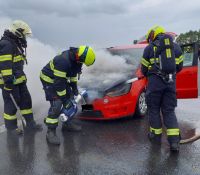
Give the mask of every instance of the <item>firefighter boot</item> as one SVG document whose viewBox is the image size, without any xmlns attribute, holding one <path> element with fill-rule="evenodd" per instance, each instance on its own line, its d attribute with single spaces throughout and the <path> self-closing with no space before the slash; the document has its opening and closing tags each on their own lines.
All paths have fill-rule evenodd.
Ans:
<svg viewBox="0 0 200 175">
<path fill-rule="evenodd" d="M 31 121 L 27 121 L 26 124 L 26 128 L 25 129 L 29 131 L 42 131 L 43 129 L 41 124 L 37 124 L 34 120 L 29 120 Z"/>
<path fill-rule="evenodd" d="M 179 142 L 174 142 L 170 143 L 170 151 L 175 152 L 179 152 L 179 144 L 180 146 Z"/>
<path fill-rule="evenodd" d="M 62 130 L 63 132 L 66 131 L 71 131 L 74 132 L 72 131 L 77 132 L 82 130 L 82 127 L 81 126 L 74 123 L 70 121 L 71 122 L 63 122 L 62 126 Z"/>
<path fill-rule="evenodd" d="M 159 145 L 161 144 L 161 139 L 162 135 L 160 134 L 158 135 L 151 132 L 149 132 L 148 135 L 148 137 L 151 143 Z"/>
<path fill-rule="evenodd" d="M 56 145 L 60 145 L 60 140 L 56 134 L 56 129 L 48 129 L 46 137 L 48 143 Z"/>
</svg>

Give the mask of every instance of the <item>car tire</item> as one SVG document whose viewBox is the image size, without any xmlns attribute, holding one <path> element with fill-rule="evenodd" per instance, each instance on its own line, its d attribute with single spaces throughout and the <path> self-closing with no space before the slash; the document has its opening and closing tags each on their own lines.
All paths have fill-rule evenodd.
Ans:
<svg viewBox="0 0 200 175">
<path fill-rule="evenodd" d="M 145 91 L 143 90 L 140 94 L 138 98 L 137 104 L 136 107 L 135 116 L 142 117 L 144 117 L 147 113 L 147 106 L 145 98 Z"/>
</svg>

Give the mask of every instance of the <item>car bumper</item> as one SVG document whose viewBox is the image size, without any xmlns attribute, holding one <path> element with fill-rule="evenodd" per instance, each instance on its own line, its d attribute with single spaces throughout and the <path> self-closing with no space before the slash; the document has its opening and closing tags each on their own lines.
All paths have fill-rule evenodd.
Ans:
<svg viewBox="0 0 200 175">
<path fill-rule="evenodd" d="M 135 112 L 138 99 L 139 96 L 144 89 L 144 88 L 146 84 L 146 79 L 142 79 L 132 83 L 132 86 L 130 92 L 124 95 L 113 97 L 106 96 L 100 99 L 96 99 L 90 104 L 82 105 L 82 112 L 80 112 L 79 117 L 79 118 L 83 119 L 94 120 L 104 120 L 121 118 L 129 116 L 133 116 Z"/>
<path fill-rule="evenodd" d="M 130 99 L 130 94 L 128 94 L 123 96 L 117 97 L 105 97 L 102 99 L 98 99 L 93 102 L 93 104 L 90 104 L 82 105 L 82 112 L 80 112 L 79 117 L 79 118 L 93 120 L 100 120 L 113 119 L 125 117 L 129 116 L 134 114 L 134 105 L 132 100 L 128 100 L 126 99 Z"/>
</svg>

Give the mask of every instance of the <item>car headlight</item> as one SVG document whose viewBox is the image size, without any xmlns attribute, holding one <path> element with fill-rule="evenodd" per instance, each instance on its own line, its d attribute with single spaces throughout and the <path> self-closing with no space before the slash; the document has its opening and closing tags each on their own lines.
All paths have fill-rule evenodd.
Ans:
<svg viewBox="0 0 200 175">
<path fill-rule="evenodd" d="M 121 83 L 123 84 L 118 84 L 118 85 L 111 88 L 107 90 L 106 89 L 105 95 L 112 97 L 114 97 L 124 95 L 126 94 L 130 91 L 132 83 Z"/>
</svg>

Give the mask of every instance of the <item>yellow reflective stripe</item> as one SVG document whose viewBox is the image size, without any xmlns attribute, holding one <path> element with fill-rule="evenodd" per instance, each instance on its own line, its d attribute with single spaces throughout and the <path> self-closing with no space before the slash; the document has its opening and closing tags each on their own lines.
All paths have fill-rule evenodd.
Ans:
<svg viewBox="0 0 200 175">
<path fill-rule="evenodd" d="M 165 38 L 167 39 L 164 39 L 165 45 L 170 45 L 170 41 L 169 38 Z"/>
<path fill-rule="evenodd" d="M 179 58 L 175 58 L 176 64 L 179 64 Z"/>
<path fill-rule="evenodd" d="M 7 76 L 12 75 L 12 69 L 7 69 L 5 70 L 1 70 L 2 77 L 3 76 Z"/>
<path fill-rule="evenodd" d="M 171 58 L 172 57 L 171 53 L 171 49 L 166 49 L 166 56 L 167 58 Z"/>
<path fill-rule="evenodd" d="M 54 70 L 54 66 L 53 61 L 52 59 L 50 62 L 50 67 L 52 71 Z"/>
<path fill-rule="evenodd" d="M 12 55 L 8 54 L 9 55 L 1 55 L 0 58 L 0 62 L 8 61 L 12 61 Z"/>
<path fill-rule="evenodd" d="M 57 95 L 62 96 L 66 95 L 66 89 L 62 91 L 56 91 L 57 93 Z"/>
<path fill-rule="evenodd" d="M 147 67 L 148 67 L 150 63 L 144 58 L 141 59 L 141 64 Z"/>
<path fill-rule="evenodd" d="M 150 127 L 150 132 L 154 133 L 158 135 L 158 134 L 162 134 L 162 128 L 157 129 L 155 128 Z"/>
<path fill-rule="evenodd" d="M 53 72 L 54 70 L 54 75 L 58 77 L 66 78 L 66 72 L 64 72 L 54 69 Z"/>
<path fill-rule="evenodd" d="M 179 62 L 182 62 L 183 60 L 183 56 L 182 54 L 179 58 Z"/>
<path fill-rule="evenodd" d="M 167 135 L 170 136 L 178 136 L 180 134 L 180 130 L 177 128 L 175 129 L 167 129 Z"/>
<path fill-rule="evenodd" d="M 176 58 L 176 64 L 181 64 L 179 63 L 183 62 L 183 55 L 182 55 L 178 58 Z"/>
<path fill-rule="evenodd" d="M 0 77 L 0 84 L 4 84 L 3 78 L 2 80 Z"/>
<path fill-rule="evenodd" d="M 5 90 L 9 91 L 13 90 L 12 89 L 5 87 L 4 88 Z"/>
<path fill-rule="evenodd" d="M 21 55 L 17 55 L 19 56 L 14 57 L 13 62 L 17 62 L 25 60 L 25 58 Z"/>
<path fill-rule="evenodd" d="M 3 115 L 4 119 L 9 120 L 13 120 L 17 119 L 16 115 L 11 115 L 4 113 Z"/>
<path fill-rule="evenodd" d="M 26 76 L 22 76 L 19 78 L 15 79 L 14 83 L 15 85 L 17 84 L 24 83 L 22 82 L 26 81 Z M 0 84 L 4 84 L 3 78 L 2 80 L 0 77 Z"/>
<path fill-rule="evenodd" d="M 15 79 L 14 84 L 19 84 L 24 82 L 25 80 L 26 82 L 26 76 L 22 75 L 24 76 L 22 76 L 19 78 Z"/>
<path fill-rule="evenodd" d="M 58 123 L 58 119 L 56 119 L 46 118 L 45 123 L 50 124 L 54 124 Z"/>
<path fill-rule="evenodd" d="M 23 115 L 32 114 L 32 112 L 33 114 L 32 109 L 22 109 L 24 110 L 20 110 L 21 114 Z"/>
<path fill-rule="evenodd" d="M 157 64 L 158 63 L 160 59 L 161 58 L 151 58 L 150 61 L 151 64 L 155 63 L 155 60 Z"/>
<path fill-rule="evenodd" d="M 70 77 L 66 77 L 67 82 L 69 82 L 70 81 Z"/>
<path fill-rule="evenodd" d="M 66 78 L 66 72 L 60 71 L 56 69 L 55 68 L 53 62 L 53 60 L 51 60 L 50 63 L 50 67 L 52 71 L 53 71 L 55 76 L 59 77 Z"/>
<path fill-rule="evenodd" d="M 70 77 L 70 82 L 77 82 L 78 81 L 77 77 Z"/>
<path fill-rule="evenodd" d="M 45 81 L 49 83 L 54 83 L 54 80 L 49 77 L 45 75 L 41 72 L 40 73 L 40 78 Z"/>
</svg>

